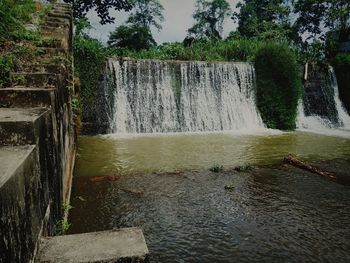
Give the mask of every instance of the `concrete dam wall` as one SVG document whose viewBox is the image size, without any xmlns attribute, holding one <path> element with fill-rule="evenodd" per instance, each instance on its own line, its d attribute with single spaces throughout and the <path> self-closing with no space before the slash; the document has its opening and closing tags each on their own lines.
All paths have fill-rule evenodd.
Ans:
<svg viewBox="0 0 350 263">
<path fill-rule="evenodd" d="M 33 262 L 39 243 L 40 237 L 54 234 L 57 222 L 62 218 L 62 204 L 69 200 L 76 145 L 76 140 L 71 103 L 72 95 L 74 94 L 71 53 L 72 41 L 72 11 L 70 6 L 65 4 L 55 4 L 51 8 L 46 19 L 40 30 L 42 36 L 53 38 L 56 47 L 42 47 L 40 55 L 36 60 L 27 65 L 26 70 L 11 73 L 11 85 L 5 88 L 0 89 L 0 217 L 0 230 L 1 234 L 0 243 L 0 262 Z"/>
</svg>

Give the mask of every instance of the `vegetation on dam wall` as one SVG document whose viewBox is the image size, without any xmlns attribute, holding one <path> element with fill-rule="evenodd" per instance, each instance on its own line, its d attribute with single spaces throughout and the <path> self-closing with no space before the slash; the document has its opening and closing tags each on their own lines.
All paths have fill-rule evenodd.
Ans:
<svg viewBox="0 0 350 263">
<path fill-rule="evenodd" d="M 180 60 L 211 61 L 237 61 L 250 62 L 254 60 L 255 55 L 260 48 L 265 45 L 265 42 L 260 40 L 254 39 L 238 38 L 240 39 L 233 39 L 210 41 L 201 41 L 195 42 L 190 46 L 186 46 L 182 43 L 166 43 L 156 47 L 139 51 L 124 49 L 117 50 L 116 55 L 140 59 L 149 59 L 172 60 Z"/>
<path fill-rule="evenodd" d="M 299 66 L 293 53 L 287 46 L 271 44 L 260 49 L 256 56 L 255 64 L 257 83 L 257 104 L 264 122 L 268 128 L 272 128 L 286 130 L 291 130 L 295 129 L 296 123 L 298 101 L 301 95 L 301 78 L 299 68 Z"/>
<path fill-rule="evenodd" d="M 96 95 L 98 84 L 100 77 L 104 70 L 107 57 L 111 54 L 110 50 L 106 48 L 98 41 L 89 37 L 80 35 L 76 35 L 74 39 L 73 47 L 74 51 L 74 64 L 77 76 L 79 77 L 80 97 L 81 100 L 80 105 L 84 113 L 91 112 L 91 108 L 95 103 Z M 84 116 L 86 122 L 88 118 L 89 120 L 95 116 Z M 85 110 L 86 107 L 90 108 L 90 110 Z"/>
<path fill-rule="evenodd" d="M 338 54 L 335 58 L 333 62 L 337 78 L 338 85 L 340 98 L 342 101 L 348 113 L 350 113 L 350 60 L 350 54 Z"/>
</svg>

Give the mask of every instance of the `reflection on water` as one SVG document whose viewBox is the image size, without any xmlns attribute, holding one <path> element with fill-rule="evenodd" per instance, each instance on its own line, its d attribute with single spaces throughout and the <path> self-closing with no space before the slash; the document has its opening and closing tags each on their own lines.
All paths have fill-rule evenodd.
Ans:
<svg viewBox="0 0 350 263">
<path fill-rule="evenodd" d="M 207 133 L 149 136 L 114 137 L 114 136 L 81 137 L 79 141 L 79 153 L 76 168 L 76 176 L 126 175 L 138 173 L 208 168 L 215 163 L 226 166 L 233 166 L 247 164 L 270 164 L 281 161 L 287 154 L 291 153 L 306 160 L 324 160 L 338 158 L 347 158 L 350 154 L 350 140 L 345 138 L 333 137 L 301 132 L 281 133 L 266 135 L 241 135 L 226 133 Z"/>
<path fill-rule="evenodd" d="M 298 170 L 291 171 L 263 168 L 258 168 L 247 174 L 230 171 L 216 174 L 207 171 L 123 176 L 119 181 L 93 183 L 86 177 L 77 177 L 74 181 L 72 202 L 73 208 L 70 215 L 71 233 L 77 233 L 104 230 L 114 228 L 137 226 L 142 228 L 151 254 L 151 262 L 199 262 L 203 263 L 224 262 L 350 262 L 350 188 L 324 180 L 317 176 Z M 226 184 L 234 185 L 234 189 L 230 190 L 223 189 Z"/>
<path fill-rule="evenodd" d="M 103 230 L 113 228 L 137 226 L 143 229 L 151 254 L 151 262 L 337 262 L 350 262 L 350 188 L 324 180 L 317 176 L 295 169 L 256 168 L 248 173 L 238 173 L 230 170 L 220 173 L 211 173 L 206 169 L 215 162 L 227 166 L 247 164 L 267 164 L 279 162 L 285 155 L 292 153 L 304 159 L 323 160 L 338 158 L 347 159 L 350 155 L 350 141 L 346 139 L 298 132 L 256 136 L 248 136 L 228 134 L 185 134 L 173 136 L 105 137 L 82 137 L 79 141 L 79 156 L 77 163 L 72 195 L 73 208 L 70 213 L 71 233 L 77 233 Z M 120 175 L 120 179 L 112 182 L 92 182 L 89 177 L 103 175 Z M 232 190 L 225 190 L 226 183 L 234 186 Z"/>
</svg>

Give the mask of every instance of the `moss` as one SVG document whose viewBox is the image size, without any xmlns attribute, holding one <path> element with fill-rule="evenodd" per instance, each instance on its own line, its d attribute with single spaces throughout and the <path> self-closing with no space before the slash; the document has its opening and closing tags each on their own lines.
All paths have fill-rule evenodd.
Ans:
<svg viewBox="0 0 350 263">
<path fill-rule="evenodd" d="M 340 99 L 341 99 L 348 113 L 350 114 L 350 61 L 350 54 L 344 54 L 346 53 L 342 54 L 338 54 L 335 58 L 333 62 L 333 64 L 335 71 L 337 79 L 339 90 Z"/>
<path fill-rule="evenodd" d="M 257 105 L 261 113 L 262 118 L 268 128 L 287 130 L 291 130 L 295 129 L 296 125 L 297 108 L 298 102 L 301 96 L 301 79 L 298 65 L 294 53 L 287 47 L 283 45 L 269 44 L 259 50 L 256 57 L 255 65 L 257 81 Z"/>
</svg>

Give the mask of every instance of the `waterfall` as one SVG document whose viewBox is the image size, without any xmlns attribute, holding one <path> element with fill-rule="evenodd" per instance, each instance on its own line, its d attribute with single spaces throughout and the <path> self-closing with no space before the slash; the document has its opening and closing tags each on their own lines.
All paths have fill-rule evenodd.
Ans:
<svg viewBox="0 0 350 263">
<path fill-rule="evenodd" d="M 336 76 L 333 68 L 330 65 L 328 73 L 328 79 L 325 86 L 321 85 L 317 86 L 318 90 L 317 94 L 311 92 L 306 89 L 303 99 L 299 101 L 298 110 L 297 127 L 302 130 L 325 131 L 332 129 L 350 129 L 350 117 L 345 110 L 340 99 Z M 316 108 L 309 105 L 311 104 L 317 105 L 320 110 L 314 109 Z M 321 98 L 321 101 L 317 101 L 315 97 Z"/>
<path fill-rule="evenodd" d="M 120 61 L 116 59 L 109 59 L 104 84 L 104 90 L 110 133 L 144 133 L 212 131 L 254 129 L 265 128 L 255 103 L 255 76 L 254 67 L 248 63 L 240 63 L 222 62 L 218 63 L 202 62 L 195 62 L 143 60 L 130 60 Z"/>
</svg>

